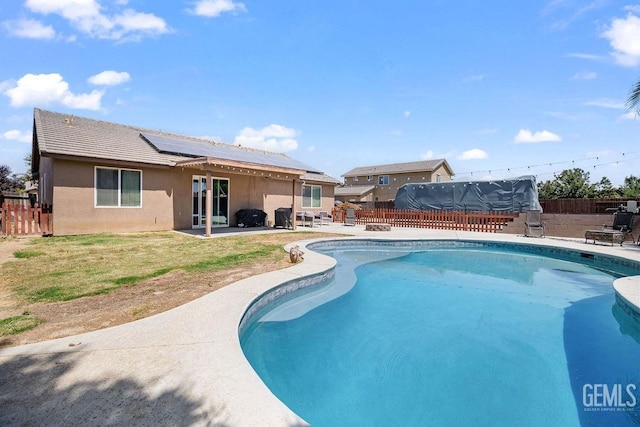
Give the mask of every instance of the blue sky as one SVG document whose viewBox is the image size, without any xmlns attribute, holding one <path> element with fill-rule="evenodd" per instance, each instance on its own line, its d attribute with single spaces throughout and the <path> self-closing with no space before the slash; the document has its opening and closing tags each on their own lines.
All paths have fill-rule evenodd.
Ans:
<svg viewBox="0 0 640 427">
<path fill-rule="evenodd" d="M 640 78 L 640 4 L 605 0 L 475 1 L 468 0 L 382 1 L 271 1 L 199 0 L 161 2 L 148 0 L 12 0 L 0 2 L 0 45 L 3 58 L 0 70 L 0 164 L 7 164 L 16 172 L 25 172 L 24 157 L 29 154 L 34 107 L 119 123 L 283 152 L 337 178 L 354 167 L 446 157 L 458 179 L 493 179 L 531 174 L 543 182 L 564 169 L 579 167 L 589 172 L 593 183 L 605 176 L 619 186 L 627 175 L 640 176 L 640 119 L 624 107 L 631 86 Z"/>
</svg>

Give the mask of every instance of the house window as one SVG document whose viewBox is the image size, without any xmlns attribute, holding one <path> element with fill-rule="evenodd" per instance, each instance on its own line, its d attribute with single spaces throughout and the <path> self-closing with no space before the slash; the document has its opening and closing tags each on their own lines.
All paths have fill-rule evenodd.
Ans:
<svg viewBox="0 0 640 427">
<path fill-rule="evenodd" d="M 308 185 L 304 184 L 302 187 L 302 208 L 321 208 L 321 186 L 317 185 Z"/>
<path fill-rule="evenodd" d="M 436 174 L 436 182 L 441 182 L 441 174 Z"/>
<path fill-rule="evenodd" d="M 371 181 L 373 180 L 373 176 L 372 175 L 368 175 L 367 177 L 367 181 Z"/>
<path fill-rule="evenodd" d="M 95 170 L 95 205 L 98 207 L 141 207 L 141 182 L 142 172 L 138 170 L 96 167 Z"/>
<path fill-rule="evenodd" d="M 378 185 L 388 185 L 389 183 L 389 176 L 387 175 L 381 175 L 379 176 L 378 177 Z"/>
</svg>

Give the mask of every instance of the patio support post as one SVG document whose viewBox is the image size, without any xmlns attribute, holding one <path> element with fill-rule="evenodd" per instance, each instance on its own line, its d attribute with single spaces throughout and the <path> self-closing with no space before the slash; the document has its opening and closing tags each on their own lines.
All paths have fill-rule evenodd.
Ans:
<svg viewBox="0 0 640 427">
<path fill-rule="evenodd" d="M 291 216 L 292 230 L 296 230 L 296 202 L 295 204 L 296 196 L 296 182 L 295 177 L 292 182 L 292 197 L 291 212 Z"/>
<path fill-rule="evenodd" d="M 213 208 L 212 187 L 212 178 L 211 171 L 207 170 L 206 173 L 206 198 L 205 202 L 206 206 L 205 211 L 206 211 L 205 228 L 205 237 L 211 237 L 212 215 Z"/>
</svg>

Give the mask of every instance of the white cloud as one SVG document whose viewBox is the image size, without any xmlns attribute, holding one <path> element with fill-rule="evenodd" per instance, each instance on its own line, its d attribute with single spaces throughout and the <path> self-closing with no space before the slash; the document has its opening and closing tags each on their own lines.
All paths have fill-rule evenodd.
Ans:
<svg viewBox="0 0 640 427">
<path fill-rule="evenodd" d="M 410 117 L 411 113 L 411 111 L 407 110 L 406 109 L 403 113 L 403 117 L 406 118 Z"/>
<path fill-rule="evenodd" d="M 94 85 L 113 86 L 121 84 L 127 82 L 131 80 L 129 73 L 125 72 L 120 72 L 109 70 L 107 70 L 100 73 L 90 77 L 87 81 Z"/>
<path fill-rule="evenodd" d="M 561 137 L 558 135 L 546 130 L 536 132 L 532 132 L 527 129 L 521 129 L 515 137 L 514 140 L 515 143 L 531 143 L 552 142 L 556 142 L 561 141 Z"/>
<path fill-rule="evenodd" d="M 26 74 L 14 84 L 8 85 L 8 89 L 3 90 L 3 94 L 9 97 L 11 106 L 17 107 L 28 106 L 45 105 L 58 103 L 70 108 L 81 109 L 96 110 L 100 109 L 100 104 L 104 91 L 95 90 L 87 94 L 73 94 L 69 89 L 69 85 L 60 74 L 53 73 L 51 74 Z"/>
<path fill-rule="evenodd" d="M 613 51 L 611 54 L 619 65 L 631 67 L 640 64 L 640 18 L 630 13 L 625 18 L 619 18 L 613 19 L 609 28 L 600 35 L 608 40 Z"/>
<path fill-rule="evenodd" d="M 578 53 L 571 53 L 567 55 L 567 57 L 583 59 L 593 61 L 604 61 L 602 60 L 606 59 L 599 55 L 592 54 Z"/>
<path fill-rule="evenodd" d="M 421 154 L 420 155 L 421 160 L 444 159 L 455 156 L 455 152 L 453 151 L 445 153 L 437 153 L 432 150 L 428 150 L 428 151 Z"/>
<path fill-rule="evenodd" d="M 12 140 L 27 143 L 32 143 L 32 131 L 22 131 L 13 129 L 15 130 L 10 130 L 3 133 L 2 137 L 7 140 Z"/>
<path fill-rule="evenodd" d="M 3 25 L 10 35 L 20 38 L 35 39 L 55 39 L 56 33 L 53 27 L 43 24 L 39 21 L 31 19 L 18 19 L 20 20 L 8 21 L 3 22 Z"/>
<path fill-rule="evenodd" d="M 593 106 L 605 108 L 616 109 L 624 109 L 625 105 L 623 102 L 615 100 L 609 99 L 601 99 L 597 100 L 586 101 L 583 105 L 589 106 Z"/>
<path fill-rule="evenodd" d="M 119 13 L 115 13 L 110 15 L 103 13 L 106 8 L 96 0 L 27 0 L 24 5 L 32 12 L 46 15 L 53 14 L 61 16 L 79 31 L 92 37 L 117 40 L 138 40 L 144 36 L 153 36 L 169 32 L 170 30 L 163 19 L 152 14 L 138 12 L 132 9 L 124 9 Z M 120 1 L 114 3 L 115 6 L 122 6 L 127 3 Z"/>
<path fill-rule="evenodd" d="M 571 77 L 571 80 L 593 80 L 597 78 L 597 73 L 595 72 L 578 72 Z"/>
<path fill-rule="evenodd" d="M 431 150 L 428 151 L 420 155 L 421 159 L 426 160 L 430 160 L 435 158 L 434 156 L 434 152 Z"/>
<path fill-rule="evenodd" d="M 486 76 L 482 74 L 477 74 L 479 75 L 472 75 L 465 78 L 464 77 L 464 82 L 482 81 L 483 80 L 487 77 Z"/>
<path fill-rule="evenodd" d="M 195 7 L 190 12 L 196 15 L 213 18 L 213 17 L 217 17 L 224 13 L 231 13 L 246 12 L 247 8 L 243 3 L 235 2 L 232 0 L 200 0 L 195 3 Z"/>
<path fill-rule="evenodd" d="M 234 140 L 234 144 L 247 147 L 276 152 L 286 152 L 295 150 L 299 146 L 295 138 L 297 135 L 297 130 L 276 124 L 272 124 L 259 130 L 254 129 L 246 126 Z"/>
<path fill-rule="evenodd" d="M 459 160 L 468 160 L 485 159 L 489 157 L 487 153 L 481 149 L 475 148 L 463 152 L 463 153 L 456 158 Z"/>
<path fill-rule="evenodd" d="M 638 120 L 639 117 L 637 112 L 633 111 L 629 111 L 619 116 L 618 120 Z"/>
</svg>

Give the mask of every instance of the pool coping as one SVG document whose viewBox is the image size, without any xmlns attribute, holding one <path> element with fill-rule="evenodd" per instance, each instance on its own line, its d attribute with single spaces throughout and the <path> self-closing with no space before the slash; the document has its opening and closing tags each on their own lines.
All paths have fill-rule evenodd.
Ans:
<svg viewBox="0 0 640 427">
<path fill-rule="evenodd" d="M 307 248 L 310 243 L 329 240 L 441 240 L 488 241 L 548 246 L 616 256 L 640 262 L 640 247 L 619 247 L 585 244 L 582 239 L 534 238 L 512 235 L 412 229 L 394 229 L 390 232 L 365 231 L 364 226 L 348 227 L 333 225 L 319 228 L 315 231 L 352 234 L 343 238 L 313 238 L 287 245 L 286 250 L 296 243 L 305 253 L 303 262 L 286 269 L 247 278 L 172 310 L 127 324 L 79 335 L 38 343 L 0 349 L 0 372 L 7 380 L 0 387 L 0 396 L 9 394 L 14 401 L 23 403 L 0 413 L 0 424 L 42 423 L 73 419 L 78 420 L 89 412 L 116 411 L 122 423 L 166 424 L 183 423 L 165 410 L 152 411 L 159 402 L 155 397 L 169 393 L 179 403 L 193 403 L 192 425 L 214 424 L 279 426 L 306 425 L 305 421 L 290 410 L 272 394 L 253 370 L 243 355 L 238 334 L 239 325 L 246 312 L 257 298 L 282 284 L 325 273 L 335 267 L 335 260 Z M 616 295 L 636 308 L 640 307 L 640 275 L 615 280 Z M 74 406 L 64 390 L 72 390 L 80 384 L 100 385 L 107 391 L 88 403 L 84 400 L 82 408 Z M 8 369 L 17 367 L 31 368 L 45 366 L 54 359 L 66 368 L 60 376 L 52 376 L 52 371 L 45 371 L 41 382 Z M 117 390 L 118 380 L 135 384 L 135 391 L 150 407 L 142 416 L 134 410 L 138 404 Z"/>
</svg>

